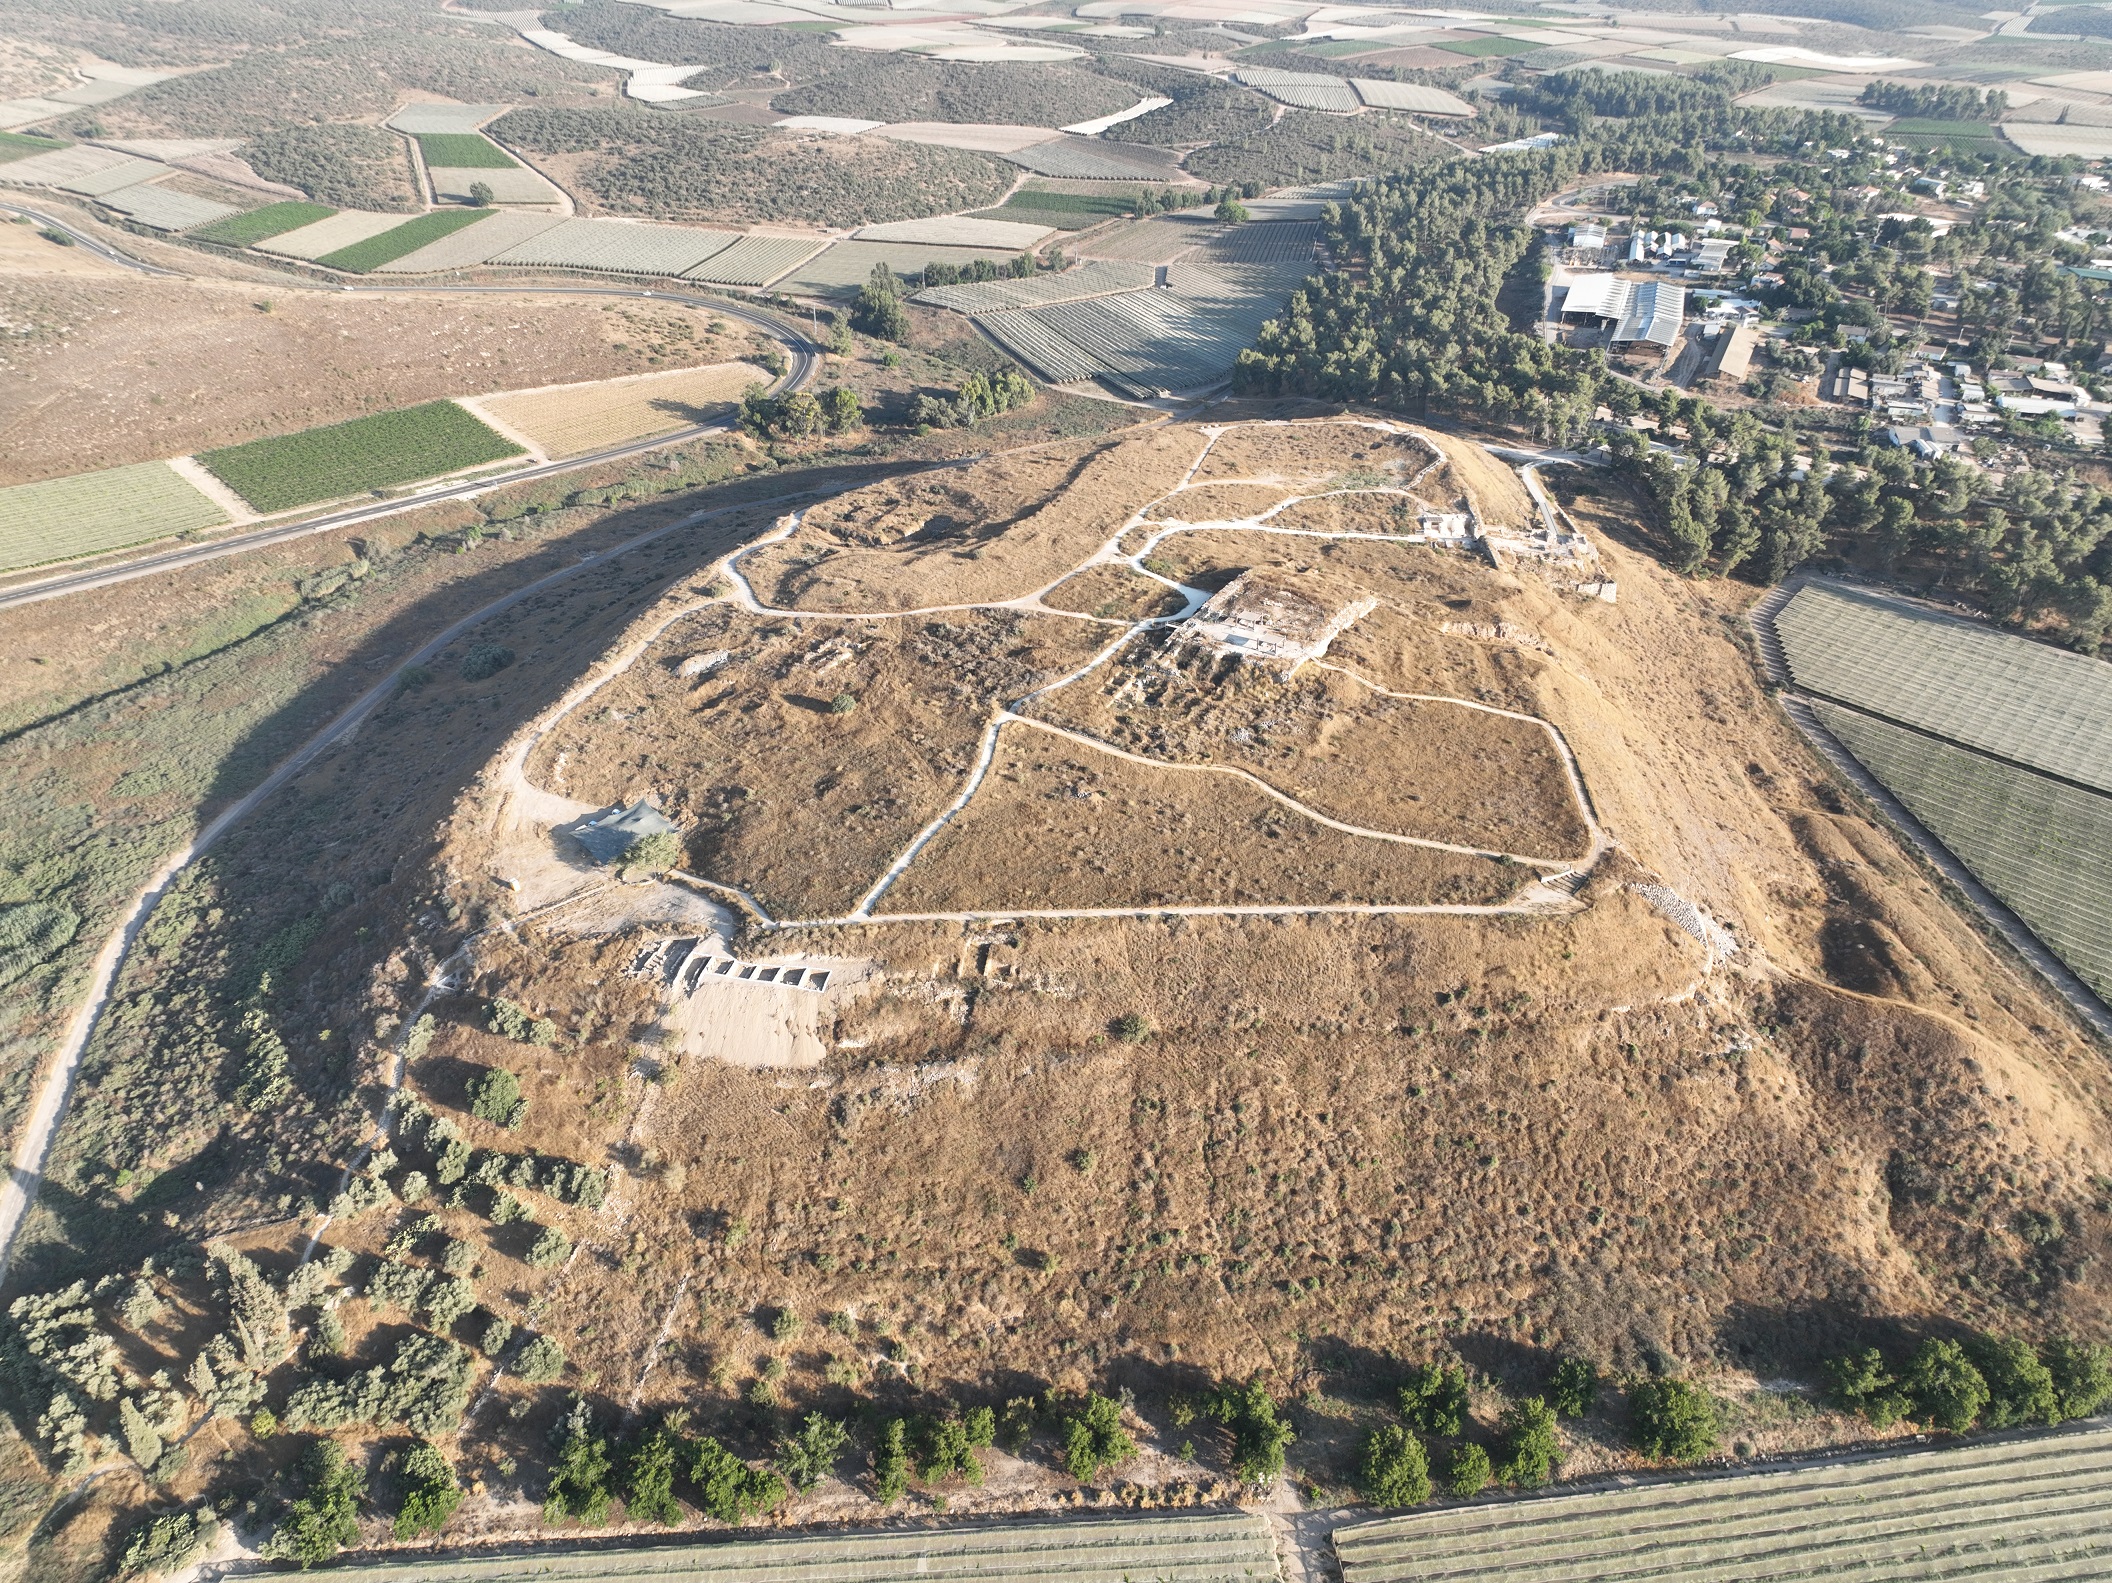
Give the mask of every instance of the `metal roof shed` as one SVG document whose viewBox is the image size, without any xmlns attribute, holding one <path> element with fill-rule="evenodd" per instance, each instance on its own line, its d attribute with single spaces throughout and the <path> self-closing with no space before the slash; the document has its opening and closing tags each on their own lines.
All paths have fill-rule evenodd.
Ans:
<svg viewBox="0 0 2112 1583">
<path fill-rule="evenodd" d="M 1609 339 L 1615 344 L 1641 342 L 1670 347 L 1677 341 L 1684 321 L 1685 287 L 1653 281 L 1638 287 Z"/>
</svg>

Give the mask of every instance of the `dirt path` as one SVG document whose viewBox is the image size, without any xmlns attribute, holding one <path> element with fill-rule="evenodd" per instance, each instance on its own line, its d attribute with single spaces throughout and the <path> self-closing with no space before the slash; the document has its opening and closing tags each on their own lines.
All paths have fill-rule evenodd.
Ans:
<svg viewBox="0 0 2112 1583">
<path fill-rule="evenodd" d="M 737 897 L 764 929 L 823 927 L 885 919 L 907 921 L 970 921 L 995 917 L 1089 918 L 1131 916 L 1141 912 L 1190 916 L 1283 916 L 1324 912 L 1358 914 L 1540 915 L 1576 906 L 1557 892 L 1533 896 L 1531 885 L 1510 901 L 1496 905 L 1374 904 L 1248 904 L 1029 910 L 1014 908 L 915 914 L 875 913 L 877 905 L 933 840 L 964 812 L 987 780 L 1003 728 L 1015 724 L 1057 735 L 1097 752 L 1152 768 L 1233 776 L 1313 822 L 1349 835 L 1469 856 L 1511 861 L 1540 872 L 1542 881 L 1589 869 L 1613 846 L 1598 821 L 1576 757 L 1559 729 L 1542 718 L 1451 696 L 1395 693 L 1339 666 L 1325 665 L 1383 696 L 1462 707 L 1532 723 L 1548 733 L 1592 842 L 1585 858 L 1553 858 L 1486 849 L 1368 829 L 1332 819 L 1245 770 L 1226 766 L 1184 765 L 1128 752 L 1085 734 L 1020 714 L 1023 707 L 1088 675 L 1114 657 L 1139 632 L 1185 621 L 1211 594 L 1161 574 L 1143 564 L 1158 544 L 1177 533 L 1240 531 L 1310 539 L 1402 543 L 1423 542 L 1415 536 L 1275 527 L 1268 519 L 1303 501 L 1344 493 L 1413 496 L 1407 489 L 1369 488 L 1290 496 L 1254 518 L 1160 525 L 1131 553 L 1120 548 L 1126 536 L 1153 523 L 1148 514 L 1190 489 L 1220 437 L 1237 425 L 1205 426 L 1210 438 L 1173 489 L 1140 505 L 1102 545 L 1041 587 L 1006 600 L 956 603 L 887 611 L 811 612 L 765 604 L 741 568 L 747 556 L 788 540 L 799 530 L 804 513 L 788 513 L 768 533 L 729 553 L 715 570 L 731 586 L 731 602 L 748 614 L 808 621 L 866 622 L 970 611 L 1011 610 L 1064 617 L 1119 628 L 1117 636 L 1079 666 L 996 710 L 981 733 L 975 757 L 956 796 L 903 847 L 848 913 L 832 918 L 778 919 L 745 891 L 692 876 L 697 884 Z M 1170 615 L 1131 620 L 1060 610 L 1043 603 L 1045 596 L 1088 567 L 1119 564 L 1180 594 L 1183 606 Z M 677 608 L 632 642 L 527 733 L 505 762 L 504 779 L 526 813 L 529 796 L 547 796 L 525 778 L 526 757 L 557 724 L 612 679 L 628 670 L 672 623 L 716 601 L 707 598 Z M 1264 479 L 1212 479 L 1207 487 Z M 1432 441 L 1437 467 L 1447 459 Z"/>
<path fill-rule="evenodd" d="M 449 625 L 406 658 L 245 795 L 210 821 L 186 846 L 169 858 L 145 885 L 92 964 L 87 991 L 31 1107 L 5 1183 L 0 1185 L 0 1282 L 5 1279 L 17 1234 L 40 1185 L 45 1161 L 72 1091 L 82 1056 L 106 1006 L 118 972 L 142 926 L 176 877 L 213 847 L 226 832 L 315 761 L 330 746 L 348 736 L 397 691 L 405 670 L 428 663 L 452 642 L 485 621 L 586 570 L 717 517 L 752 508 L 744 505 L 719 508 L 676 520 L 530 582 Z"/>
</svg>

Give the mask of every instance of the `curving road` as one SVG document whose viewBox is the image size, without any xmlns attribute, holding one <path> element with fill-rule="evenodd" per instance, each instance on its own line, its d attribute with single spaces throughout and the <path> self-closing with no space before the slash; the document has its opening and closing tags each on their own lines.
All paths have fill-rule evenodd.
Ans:
<svg viewBox="0 0 2112 1583">
<path fill-rule="evenodd" d="M 455 621 L 401 661 L 387 675 L 270 772 L 256 787 L 215 816 L 185 847 L 168 858 L 145 885 L 94 961 L 84 998 L 37 1093 L 4 1183 L 0 1183 L 0 1282 L 4 1282 L 16 1235 L 40 1184 L 44 1162 L 68 1102 L 81 1057 L 95 1029 L 116 976 L 142 926 L 173 880 L 264 800 L 310 766 L 328 748 L 358 728 L 397 689 L 406 669 L 426 663 L 464 633 L 560 582 L 668 536 L 733 512 L 754 510 L 757 503 L 747 502 L 685 516 L 556 570 Z M 829 491 L 811 490 L 782 498 L 795 499 Z"/>
<path fill-rule="evenodd" d="M 258 527 L 199 544 L 151 552 L 114 565 L 50 575 L 0 590 L 0 610 L 83 592 L 297 538 L 337 530 L 449 500 L 470 498 L 502 487 L 557 476 L 729 430 L 730 425 L 713 422 L 559 461 L 534 464 L 468 481 L 441 484 L 408 495 L 292 522 Z M 772 391 L 785 395 L 808 384 L 818 368 L 821 351 L 794 322 L 765 309 L 732 304 L 722 297 L 643 287 L 579 285 L 326 284 L 288 278 L 286 288 L 341 294 L 431 293 L 610 297 L 670 302 L 705 308 L 753 327 L 781 343 L 788 353 L 788 372 Z M 0 200 L 0 213 L 18 214 L 63 235 L 98 257 L 147 275 L 187 279 L 181 272 L 141 260 L 60 218 L 10 200 Z"/>
</svg>

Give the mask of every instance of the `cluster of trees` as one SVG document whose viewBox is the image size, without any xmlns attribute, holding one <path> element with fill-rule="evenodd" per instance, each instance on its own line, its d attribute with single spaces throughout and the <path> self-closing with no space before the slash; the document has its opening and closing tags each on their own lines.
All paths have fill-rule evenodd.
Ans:
<svg viewBox="0 0 2112 1583">
<path fill-rule="evenodd" d="M 1031 277 L 1039 267 L 1033 253 L 1024 252 L 1003 263 L 987 258 L 977 258 L 966 264 L 926 263 L 918 278 L 918 288 Z M 886 264 L 876 264 L 872 277 L 861 290 L 860 309 L 870 313 L 866 294 L 873 293 L 878 297 L 893 294 L 895 277 Z M 883 271 L 887 278 L 884 289 L 878 282 Z M 887 335 L 887 339 L 904 340 L 904 335 Z"/>
<path fill-rule="evenodd" d="M 1969 1335 L 1962 1339 L 1928 1338 L 1901 1364 L 1874 1347 L 1827 1360 L 1824 1370 L 1829 1400 L 1883 1428 L 1903 1420 L 1951 1432 L 2058 1423 L 2091 1415 L 2112 1399 L 2112 1348 L 2058 1336 L 2038 1349 L 2017 1338 Z"/>
<path fill-rule="evenodd" d="M 1915 84 L 1877 79 L 1865 85 L 1858 97 L 1858 103 L 1902 117 L 1951 121 L 1994 121 L 2008 109 L 2008 95 L 2003 90 L 1985 90 L 1965 84 Z"/>
<path fill-rule="evenodd" d="M 914 427 L 946 428 L 971 426 L 985 419 L 1029 404 L 1034 398 L 1034 385 L 1017 369 L 1006 367 L 989 374 L 977 373 L 968 375 L 951 398 L 920 393 L 911 400 L 907 421 Z"/>
<path fill-rule="evenodd" d="M 615 213 L 762 221 L 803 221 L 839 227 L 975 209 L 1000 200 L 1012 184 L 1013 169 L 984 154 L 883 140 L 790 140 L 758 128 L 632 109 L 598 108 L 563 109 L 525 108 L 509 111 L 490 130 L 506 146 L 533 152 L 590 154 L 578 178 L 604 208 Z"/>
<path fill-rule="evenodd" d="M 1573 144 L 1545 151 L 1488 156 L 1380 179 L 1327 216 L 1334 255 L 1359 264 L 1310 281 L 1240 358 L 1234 380 L 1245 393 L 1304 395 L 1503 424 L 1523 424 L 1560 443 L 1587 433 L 1605 376 L 1602 357 L 1555 346 L 1516 330 L 1496 302 L 1506 278 L 1538 245 L 1520 216 L 1582 168 Z"/>
<path fill-rule="evenodd" d="M 1508 1402 L 1487 1440 L 1472 1438 L 1468 1377 L 1460 1366 L 1435 1364 L 1412 1367 L 1397 1396 L 1402 1423 L 1377 1426 L 1366 1437 L 1360 1463 L 1359 1483 L 1367 1499 L 1384 1506 L 1411 1506 L 1428 1499 L 1436 1486 L 1457 1498 L 1470 1498 L 1494 1483 L 1520 1488 L 1536 1488 L 1551 1480 L 1562 1456 L 1557 1419 L 1580 1417 L 1594 1409 L 1602 1384 L 1598 1369 L 1583 1358 L 1567 1357 L 1557 1362 L 1542 1393 Z M 1682 1379 L 1656 1378 L 1636 1382 L 1628 1391 L 1631 1437 L 1638 1450 L 1654 1460 L 1685 1464 L 1709 1455 L 1717 1446 L 1721 1427 L 1714 1402 L 1704 1390 Z M 1442 1464 L 1433 1465 L 1433 1446 L 1442 1450 Z"/>
<path fill-rule="evenodd" d="M 909 340 L 909 322 L 895 272 L 884 263 L 876 263 L 865 282 L 861 286 L 851 312 L 851 325 L 866 334 L 900 344 Z"/>
<path fill-rule="evenodd" d="M 758 386 L 743 396 L 739 420 L 743 429 L 759 438 L 798 440 L 853 431 L 864 424 L 864 412 L 855 392 L 845 386 L 827 387 L 819 395 L 803 390 L 779 397 L 765 395 Z"/>
<path fill-rule="evenodd" d="M 297 188 L 317 202 L 338 207 L 413 214 L 421 206 L 405 148 L 400 138 L 379 128 L 338 122 L 315 125 L 285 126 L 258 135 L 241 149 L 241 157 L 266 179 Z"/>
</svg>

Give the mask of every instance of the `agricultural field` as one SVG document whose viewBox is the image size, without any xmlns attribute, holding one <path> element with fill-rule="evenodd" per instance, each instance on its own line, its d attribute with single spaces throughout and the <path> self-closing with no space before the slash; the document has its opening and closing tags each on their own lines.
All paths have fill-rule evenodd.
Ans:
<svg viewBox="0 0 2112 1583">
<path fill-rule="evenodd" d="M 556 214 L 499 212 L 488 216 L 473 227 L 455 231 L 401 257 L 377 267 L 378 274 L 412 274 L 467 268 L 490 260 L 566 222 L 565 217 Z"/>
<path fill-rule="evenodd" d="M 2112 795 L 2112 673 L 2104 663 L 1922 606 L 1823 582 L 1802 587 L 1773 620 L 1798 688 L 1996 757 Z"/>
<path fill-rule="evenodd" d="M 0 163 L 9 163 L 35 155 L 55 152 L 68 146 L 64 140 L 11 132 L 0 132 Z"/>
<path fill-rule="evenodd" d="M 823 237 L 810 238 L 749 235 L 683 272 L 683 278 L 714 284 L 759 287 L 772 284 L 830 245 Z"/>
<path fill-rule="evenodd" d="M 12 251 L 0 273 L 0 316 L 31 331 L 0 342 L 0 421 L 9 439 L 0 449 L 0 486 L 189 454 L 445 397 L 573 383 L 725 361 L 745 354 L 746 338 L 713 333 L 709 314 L 675 305 L 605 302 L 522 291 L 489 295 L 351 294 L 309 291 L 265 293 L 253 286 L 155 280 L 99 263 L 83 248 L 56 248 L 25 227 L 9 227 L 7 240 L 21 239 L 20 268 Z M 247 370 L 242 381 L 213 381 L 209 372 L 224 362 Z M 451 242 L 512 219 L 501 213 L 447 239 Z"/>
<path fill-rule="evenodd" d="M 704 368 L 672 370 L 616 381 L 479 398 L 472 407 L 533 442 L 543 453 L 554 458 L 574 455 L 726 417 L 745 389 L 771 381 L 768 373 L 750 363 L 727 363 Z"/>
<path fill-rule="evenodd" d="M 737 239 L 733 234 L 692 228 L 606 220 L 573 219 L 539 232 L 491 259 L 500 264 L 537 265 L 643 275 L 679 275 L 732 246 Z"/>
<path fill-rule="evenodd" d="M 1236 72 L 1233 79 L 1243 86 L 1255 89 L 1283 104 L 1306 110 L 1348 115 L 1358 110 L 1362 102 L 1353 88 L 1340 77 L 1291 72 L 1269 68 L 1253 67 Z"/>
<path fill-rule="evenodd" d="M 407 216 L 397 213 L 382 213 L 360 210 L 328 211 L 325 218 L 270 237 L 255 244 L 259 251 L 312 261 L 397 229 L 406 223 Z"/>
<path fill-rule="evenodd" d="M 0 489 L 0 571 L 82 556 L 148 540 L 218 526 L 229 520 L 221 507 L 163 462 L 144 463 Z"/>
<path fill-rule="evenodd" d="M 1145 1576 L 1163 1583 L 1259 1583 L 1279 1577 L 1273 1541 L 1264 1520 L 1249 1513 L 1229 1512 L 1115 1520 L 1097 1519 L 942 1528 L 918 1533 L 852 1533 L 624 1553 L 548 1550 L 513 1558 L 449 1558 L 449 1574 L 468 1583 L 513 1583 L 530 1578 L 587 1583 L 645 1583 L 678 1566 L 686 1583 L 763 1583 L 845 1576 L 867 1583 L 903 1583 L 934 1576 L 970 1582 L 1020 1575 L 1022 1567 L 1048 1583 L 1118 1583 Z M 317 1577 L 369 1583 L 420 1583 L 431 1573 L 428 1565 L 322 1569 Z"/>
<path fill-rule="evenodd" d="M 472 132 L 413 132 L 412 136 L 427 167 L 470 168 L 502 170 L 519 168 L 518 163 L 489 139 Z"/>
<path fill-rule="evenodd" d="M 261 513 L 268 514 L 451 473 L 522 454 L 521 448 L 493 431 L 454 402 L 440 401 L 204 453 L 197 459 Z"/>
<path fill-rule="evenodd" d="M 493 218 L 493 211 L 481 209 L 464 211 L 439 210 L 420 215 L 391 229 L 317 256 L 314 261 L 325 267 L 352 273 L 366 273 L 397 261 L 429 245 L 473 225 Z"/>
<path fill-rule="evenodd" d="M 337 211 L 330 206 L 302 201 L 280 201 L 200 227 L 195 234 L 197 238 L 236 247 L 250 247 L 329 218 Z"/>
<path fill-rule="evenodd" d="M 1820 723 L 2101 998 L 2112 1001 L 2112 922 L 2102 902 L 2112 881 L 2112 798 L 1961 748 L 1865 713 L 1819 701 L 1813 704 Z"/>
<path fill-rule="evenodd" d="M 1307 275 L 1319 227 L 1303 222 L 1252 222 L 1227 228 L 1199 214 L 1141 220 L 1096 242 L 1091 253 L 1110 262 L 1098 268 L 1133 271 L 1170 258 L 1196 261 L 1168 264 L 1164 290 L 1140 279 L 1139 288 L 1104 296 L 1041 289 L 1030 294 L 927 300 L 977 315 L 978 328 L 1044 378 L 1058 384 L 1098 377 L 1129 396 L 1204 389 L 1224 381 L 1237 357 Z"/>
<path fill-rule="evenodd" d="M 447 167 L 432 165 L 426 169 L 437 197 L 444 202 L 532 205 L 556 205 L 562 201 L 562 194 L 538 173 L 519 166 L 507 169 L 480 167 Z"/>
<path fill-rule="evenodd" d="M 2112 1469 L 2112 1430 L 2095 1427 L 1977 1447 L 1932 1449 L 1804 1467 L 1446 1510 L 1337 1527 L 1332 1541 L 1346 1583 L 1405 1583 L 1437 1576 L 1465 1583 L 1603 1583 L 1668 1573 L 1703 1583 L 1768 1576 L 1786 1560 L 1809 1578 L 1850 1575 L 1877 1583 L 1920 1583 L 1940 1576 L 2086 1577 L 2112 1565 L 2112 1519 L 2094 1495 Z"/>
<path fill-rule="evenodd" d="M 1181 173 L 1174 156 L 1141 146 L 1104 143 L 1097 139 L 1068 136 L 1003 155 L 1004 159 L 1035 174 L 1052 178 L 1170 182 L 1179 180 Z"/>
<path fill-rule="evenodd" d="M 130 186 L 103 199 L 104 206 L 124 215 L 135 223 L 168 232 L 187 232 L 238 217 L 242 212 L 238 207 L 204 198 L 176 189 L 141 183 Z"/>
</svg>

